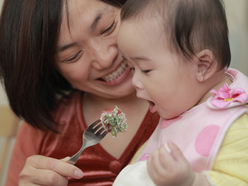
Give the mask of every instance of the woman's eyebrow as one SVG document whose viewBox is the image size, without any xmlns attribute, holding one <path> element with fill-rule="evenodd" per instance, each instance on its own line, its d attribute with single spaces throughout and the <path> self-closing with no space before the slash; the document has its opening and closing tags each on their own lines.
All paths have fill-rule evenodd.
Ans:
<svg viewBox="0 0 248 186">
<path fill-rule="evenodd" d="M 102 11 L 98 13 L 97 14 L 94 19 L 91 25 L 90 26 L 90 31 L 94 30 L 97 24 L 101 18 L 103 13 L 102 12 Z M 76 45 L 77 44 L 75 41 L 74 43 L 70 43 L 70 44 L 59 47 L 58 52 L 62 52 L 67 49 L 71 47 Z"/>
<path fill-rule="evenodd" d="M 59 47 L 58 52 L 62 52 L 67 49 L 71 47 L 76 45 L 78 43 L 75 42 L 73 43 Z"/>
<path fill-rule="evenodd" d="M 98 13 L 91 25 L 90 28 L 91 31 L 94 30 L 97 24 L 101 18 L 102 16 L 102 12 Z"/>
</svg>

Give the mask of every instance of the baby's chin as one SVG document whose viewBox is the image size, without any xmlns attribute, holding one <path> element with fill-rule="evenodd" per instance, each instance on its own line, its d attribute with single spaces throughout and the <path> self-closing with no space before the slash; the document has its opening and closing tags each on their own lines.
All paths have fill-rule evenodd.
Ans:
<svg viewBox="0 0 248 186">
<path fill-rule="evenodd" d="M 148 100 L 150 112 L 153 113 L 157 112 L 157 108 L 155 104 L 153 102 L 149 101 Z"/>
<path fill-rule="evenodd" d="M 180 115 L 177 113 L 173 113 L 167 112 L 163 110 L 160 109 L 162 108 L 158 108 L 154 102 L 148 101 L 149 103 L 149 108 L 151 113 L 153 113 L 158 112 L 158 113 L 160 116 L 161 117 L 166 120 L 174 119 L 178 117 Z"/>
<path fill-rule="evenodd" d="M 180 114 L 172 114 L 164 113 L 166 114 L 159 113 L 159 110 L 158 112 L 159 114 L 163 119 L 168 120 L 172 120 L 177 118 L 180 117 Z"/>
</svg>

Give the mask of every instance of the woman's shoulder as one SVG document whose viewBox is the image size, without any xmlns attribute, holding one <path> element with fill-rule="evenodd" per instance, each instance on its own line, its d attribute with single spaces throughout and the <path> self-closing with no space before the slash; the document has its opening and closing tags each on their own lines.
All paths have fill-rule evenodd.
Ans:
<svg viewBox="0 0 248 186">
<path fill-rule="evenodd" d="M 56 122 L 57 119 L 55 118 L 66 116 L 73 114 L 75 114 L 79 111 L 82 110 L 82 95 L 83 93 L 79 91 L 74 91 L 62 98 L 61 98 L 57 107 L 56 111 L 53 112 L 53 116 Z"/>
<path fill-rule="evenodd" d="M 79 100 L 82 100 L 82 96 L 83 92 L 79 91 L 74 91 L 72 92 L 71 92 L 62 98 L 60 99 L 59 103 L 59 107 L 66 105 L 76 105 L 74 104 L 78 103 Z"/>
</svg>

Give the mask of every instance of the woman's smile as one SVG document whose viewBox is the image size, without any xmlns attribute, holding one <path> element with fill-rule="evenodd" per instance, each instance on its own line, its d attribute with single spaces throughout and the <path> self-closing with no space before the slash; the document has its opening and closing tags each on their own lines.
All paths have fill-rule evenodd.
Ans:
<svg viewBox="0 0 248 186">
<path fill-rule="evenodd" d="M 101 84 L 108 86 L 114 86 L 119 84 L 129 76 L 130 72 L 130 68 L 125 60 L 124 62 L 122 62 L 120 66 L 113 72 L 103 77 L 98 79 Z"/>
<path fill-rule="evenodd" d="M 102 80 L 104 80 L 106 82 L 110 82 L 115 80 L 121 76 L 125 71 L 127 69 L 128 65 L 126 61 L 124 61 L 115 71 L 103 77 Z"/>
</svg>

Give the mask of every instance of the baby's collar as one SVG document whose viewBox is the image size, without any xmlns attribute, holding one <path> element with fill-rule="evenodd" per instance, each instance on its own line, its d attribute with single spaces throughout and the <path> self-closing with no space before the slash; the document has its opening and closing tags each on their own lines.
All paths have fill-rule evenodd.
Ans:
<svg viewBox="0 0 248 186">
<path fill-rule="evenodd" d="M 238 106 L 243 105 L 248 103 L 248 81 L 247 77 L 238 71 L 230 68 L 226 71 L 227 75 L 231 76 L 233 80 L 233 82 L 229 87 L 228 84 L 224 84 L 218 91 L 214 90 L 214 89 L 209 92 L 215 94 L 207 100 L 207 104 L 209 108 L 214 109 L 225 109 Z"/>
</svg>

